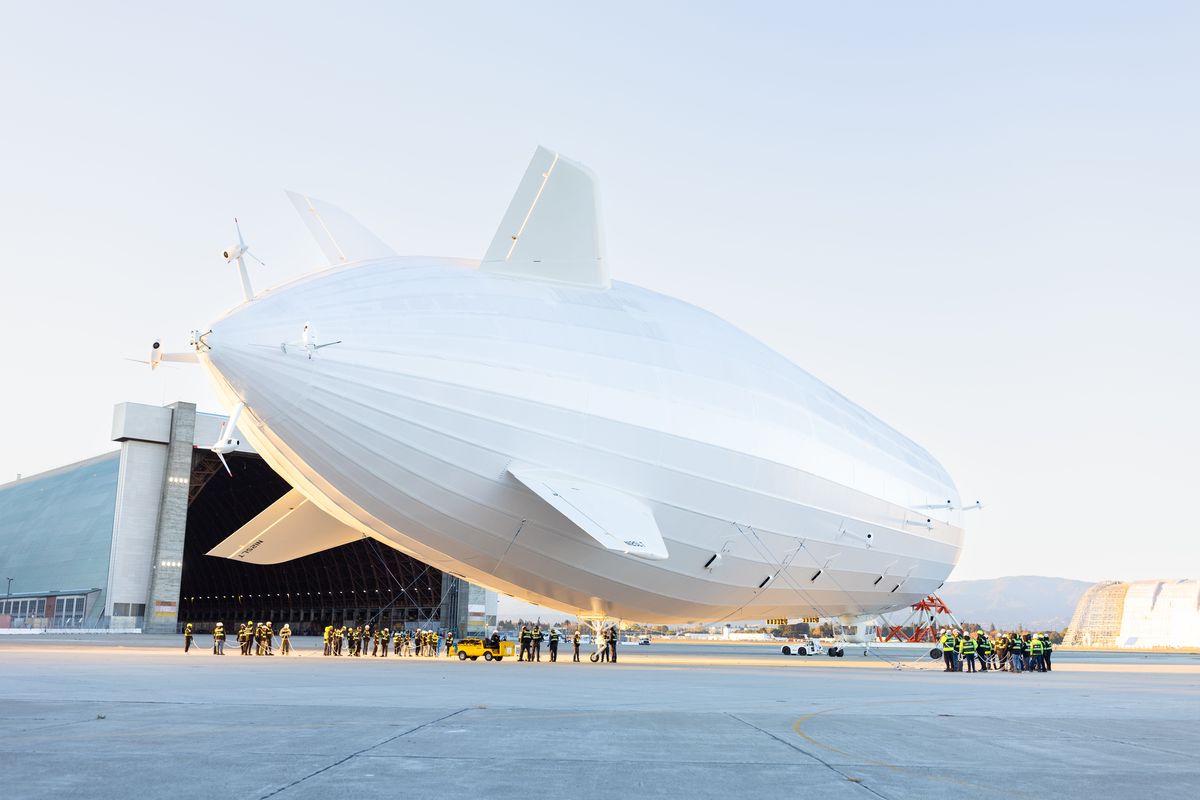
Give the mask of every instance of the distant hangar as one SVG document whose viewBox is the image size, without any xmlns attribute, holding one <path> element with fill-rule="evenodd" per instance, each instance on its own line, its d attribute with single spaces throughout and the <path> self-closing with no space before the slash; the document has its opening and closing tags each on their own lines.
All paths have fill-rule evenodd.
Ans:
<svg viewBox="0 0 1200 800">
<path fill-rule="evenodd" d="M 1078 603 L 1064 642 L 1068 645 L 1103 648 L 1200 648 L 1200 581 L 1193 579 L 1147 580 L 1131 582 L 1101 582 L 1088 589 Z"/>
</svg>

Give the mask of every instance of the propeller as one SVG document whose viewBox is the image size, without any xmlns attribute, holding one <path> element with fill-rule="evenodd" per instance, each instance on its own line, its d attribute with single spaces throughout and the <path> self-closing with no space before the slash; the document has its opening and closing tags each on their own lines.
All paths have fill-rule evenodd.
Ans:
<svg viewBox="0 0 1200 800">
<path fill-rule="evenodd" d="M 264 262 L 251 252 L 245 243 L 238 220 L 234 218 L 238 241 L 237 245 L 225 249 L 222 254 L 228 264 L 236 262 L 241 280 L 246 301 L 252 300 L 254 295 L 244 260 L 244 256 L 249 256 L 261 265 L 266 266 Z"/>
<path fill-rule="evenodd" d="M 237 425 L 241 414 L 245 407 L 245 402 L 239 402 L 222 428 L 218 441 L 209 449 L 216 454 L 229 475 L 232 476 L 232 472 L 225 458 L 225 454 L 232 452 L 240 446 L 240 439 L 236 438 Z"/>
<path fill-rule="evenodd" d="M 161 340 L 157 339 L 152 342 L 149 360 L 126 358 L 125 360 L 150 366 L 152 371 L 156 369 L 162 362 L 163 352 L 161 346 Z"/>
</svg>

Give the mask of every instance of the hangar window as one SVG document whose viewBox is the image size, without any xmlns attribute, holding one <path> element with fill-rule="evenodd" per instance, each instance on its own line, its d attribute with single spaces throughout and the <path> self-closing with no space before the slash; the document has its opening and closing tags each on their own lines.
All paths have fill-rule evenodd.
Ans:
<svg viewBox="0 0 1200 800">
<path fill-rule="evenodd" d="M 35 599 L 8 600 L 0 603 L 0 612 L 11 616 L 20 618 L 42 616 L 45 611 L 45 597 Z"/>
<path fill-rule="evenodd" d="M 144 616 L 145 610 L 145 604 L 123 603 L 114 603 L 112 616 Z"/>
<path fill-rule="evenodd" d="M 75 627 L 81 624 L 85 612 L 86 604 L 84 595 L 62 596 L 57 598 L 54 609 L 53 627 Z"/>
</svg>

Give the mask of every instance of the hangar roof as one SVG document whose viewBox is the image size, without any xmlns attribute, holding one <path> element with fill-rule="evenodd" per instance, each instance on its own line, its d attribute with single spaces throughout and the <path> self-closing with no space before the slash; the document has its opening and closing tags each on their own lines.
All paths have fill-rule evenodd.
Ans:
<svg viewBox="0 0 1200 800">
<path fill-rule="evenodd" d="M 0 575 L 13 578 L 13 594 L 48 593 L 71 587 L 106 586 L 116 501 L 120 452 L 113 452 L 0 486 Z"/>
</svg>

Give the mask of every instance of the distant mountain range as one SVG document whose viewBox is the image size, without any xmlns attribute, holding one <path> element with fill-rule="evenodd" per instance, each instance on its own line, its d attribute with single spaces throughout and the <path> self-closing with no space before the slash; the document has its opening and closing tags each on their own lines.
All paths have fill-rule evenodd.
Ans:
<svg viewBox="0 0 1200 800">
<path fill-rule="evenodd" d="M 1015 576 L 994 579 L 948 582 L 938 593 L 959 621 L 977 623 L 986 627 L 993 624 L 999 628 L 1011 628 L 1020 625 L 1027 629 L 1060 630 L 1067 627 L 1080 597 L 1094 583 L 1060 578 L 1029 576 Z"/>
</svg>

